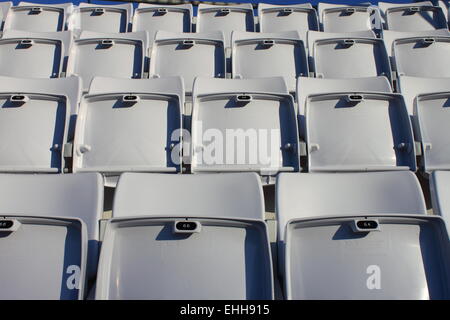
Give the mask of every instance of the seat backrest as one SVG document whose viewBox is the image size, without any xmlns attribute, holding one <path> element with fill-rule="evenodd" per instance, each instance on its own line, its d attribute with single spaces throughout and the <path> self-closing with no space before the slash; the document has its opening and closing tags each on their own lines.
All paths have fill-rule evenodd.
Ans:
<svg viewBox="0 0 450 320">
<path fill-rule="evenodd" d="M 297 171 L 299 167 L 298 142 L 298 134 L 293 100 L 289 93 L 283 78 L 237 79 L 219 79 L 197 78 L 194 84 L 193 97 L 192 130 L 192 154 L 191 169 L 192 173 L 205 172 L 247 171 L 257 172 L 264 176 L 272 176 L 281 171 Z"/>
<path fill-rule="evenodd" d="M 430 176 L 429 184 L 431 197 L 432 206 L 434 214 L 438 215 L 442 217 L 446 223 L 448 232 L 450 233 L 450 205 L 449 201 L 450 197 L 450 171 L 440 171 L 438 170 L 433 172 Z"/>
<path fill-rule="evenodd" d="M 83 90 L 87 91 L 94 76 L 98 76 L 124 78 L 142 78 L 145 70 L 145 66 L 148 49 L 148 35 L 145 31 L 129 33 L 99 33 L 87 31 L 82 31 L 80 38 L 75 41 L 69 56 L 67 67 L 67 75 L 79 75 L 83 81 Z"/>
<path fill-rule="evenodd" d="M 306 42 L 306 34 L 308 30 L 319 30 L 319 24 L 316 10 L 312 6 L 310 3 L 297 4 L 293 5 L 275 5 L 262 3 L 258 3 L 258 13 L 260 32 L 271 33 L 290 31 L 294 30 L 298 31 L 302 40 Z"/>
<path fill-rule="evenodd" d="M 255 31 L 253 7 L 248 3 L 225 6 L 217 5 L 212 5 L 201 3 L 198 6 L 196 26 L 196 32 L 202 32 L 221 31 L 224 33 L 225 47 L 231 47 L 231 31 L 246 31 L 251 32 Z"/>
<path fill-rule="evenodd" d="M 420 36 L 418 37 L 414 37 L 398 39 L 393 41 L 392 49 L 395 60 L 395 67 L 398 76 L 407 75 L 405 76 L 426 77 L 433 77 L 440 78 L 450 77 L 450 70 L 444 66 L 450 65 L 450 37 L 446 36 L 442 36 L 426 37 Z"/>
<path fill-rule="evenodd" d="M 344 93 L 312 95 L 307 98 L 305 111 L 306 123 L 306 137 L 309 155 L 308 159 L 309 171 L 347 171 L 416 170 L 416 164 L 413 134 L 407 110 L 402 96 L 397 94 L 381 93 L 358 93 L 353 91 Z"/>
<path fill-rule="evenodd" d="M 391 80 L 391 70 L 389 58 L 386 51 L 384 43 L 381 39 L 365 38 L 350 38 L 343 36 L 334 38 L 318 40 L 314 41 L 312 50 L 313 52 L 312 58 L 314 66 L 315 77 L 324 78 L 352 78 L 365 77 L 384 76 Z"/>
<path fill-rule="evenodd" d="M 340 79 L 325 79 L 321 78 L 299 77 L 297 83 L 296 99 L 298 106 L 299 129 L 301 137 L 305 137 L 306 132 L 305 111 L 305 105 L 308 96 L 316 94 L 334 93 L 355 91 L 374 92 L 382 92 L 389 93 L 393 91 L 387 77 L 356 78 Z"/>
<path fill-rule="evenodd" d="M 140 3 L 139 4 L 134 13 L 132 30 L 135 32 L 138 31 L 148 31 L 150 41 L 152 44 L 157 31 L 182 32 L 192 32 L 192 27 L 193 9 L 192 4 L 169 5 Z"/>
<path fill-rule="evenodd" d="M 67 24 L 69 15 L 73 12 L 73 3 L 52 4 L 47 4 L 24 2 L 19 2 L 18 6 L 12 6 L 8 12 L 4 26 L 4 30 L 20 30 L 32 32 L 55 32 L 67 30 Z"/>
<path fill-rule="evenodd" d="M 181 78 L 159 79 L 128 79 L 94 78 L 89 93 L 83 97 L 80 106 L 79 119 L 77 123 L 74 143 L 73 172 L 100 172 L 104 174 L 116 176 L 122 172 L 128 171 L 159 172 L 176 172 L 180 170 L 181 162 L 181 117 L 184 100 L 183 84 Z"/>
<path fill-rule="evenodd" d="M 63 96 L 67 96 L 68 110 L 70 110 L 70 120 L 67 140 L 69 141 L 73 140 L 76 118 L 78 111 L 79 103 L 81 99 L 81 92 L 82 86 L 80 78 L 75 76 L 52 79 L 22 78 L 4 77 L 0 75 L 0 92 L 9 93 L 26 93 L 49 94 Z"/>
<path fill-rule="evenodd" d="M 114 5 L 103 5 L 87 3 L 81 3 L 74 9 L 74 13 L 72 14 L 69 28 L 76 30 L 88 30 L 97 32 L 112 33 L 121 33 L 129 31 L 129 25 L 131 22 L 131 18 L 133 14 L 133 6 L 131 3 Z"/>
<path fill-rule="evenodd" d="M 2 299 L 84 299 L 86 276 L 92 278 L 96 273 L 98 255 L 99 223 L 103 209 L 103 183 L 99 174 L 54 175 L 22 175 L 0 174 L 1 199 L 0 210 L 2 214 L 1 225 L 2 238 L 0 244 L 3 253 L 9 259 L 2 259 L 1 265 L 4 272 L 2 278 Z M 9 228 L 4 228 L 7 221 L 14 221 L 12 232 L 4 234 Z"/>
<path fill-rule="evenodd" d="M 371 6 L 366 4 L 351 5 L 326 3 L 320 2 L 318 5 L 319 20 L 321 24 L 321 29 L 325 32 L 353 32 L 357 31 L 370 30 L 374 29 L 373 20 L 379 18 L 374 16 L 379 14 L 378 10 Z"/>
<path fill-rule="evenodd" d="M 232 78 L 244 78 L 283 77 L 287 83 L 289 91 L 294 92 L 297 78 L 309 76 L 308 59 L 304 43 L 301 39 L 298 31 L 286 31 L 288 32 L 273 33 L 233 32 L 232 37 Z"/>
<path fill-rule="evenodd" d="M 437 6 L 422 4 L 410 3 L 387 8 L 384 10 L 384 27 L 386 30 L 399 31 L 421 31 L 441 29 L 448 29 L 447 22 L 444 12 L 441 7 Z"/>
<path fill-rule="evenodd" d="M 70 31 L 62 32 L 40 32 L 36 33 L 23 31 L 7 30 L 0 41 L 0 75 L 13 77 L 32 78 L 58 78 L 65 68 L 65 63 L 72 44 L 72 34 Z"/>
<path fill-rule="evenodd" d="M 427 215 L 423 194 L 418 180 L 412 172 L 385 172 L 334 174 L 280 174 L 277 181 L 276 200 L 279 235 L 278 242 L 278 259 L 284 283 L 286 299 L 448 299 L 449 290 L 449 240 L 444 221 L 439 217 Z M 399 275 L 408 275 L 408 280 L 399 279 Z M 424 288 L 417 292 L 416 287 Z"/>
<path fill-rule="evenodd" d="M 158 31 L 156 35 L 151 54 L 149 73 L 149 77 L 166 77 L 181 76 L 185 84 L 186 92 L 190 93 L 195 78 L 199 76 L 210 77 L 224 78 L 226 74 L 226 65 L 225 50 L 223 36 L 222 32 L 198 33 L 174 33 L 162 31 Z"/>
<path fill-rule="evenodd" d="M 107 224 L 100 260 L 96 291 L 96 299 L 229 299 L 273 299 L 273 285 L 270 252 L 266 226 L 263 221 L 263 197 L 261 183 L 255 174 L 236 174 L 199 176 L 193 175 L 167 175 L 126 173 L 121 176 L 117 189 L 113 212 L 114 218 Z M 118 275 L 121 280 L 119 284 L 114 280 Z M 219 279 L 216 272 L 221 269 Z"/>
</svg>

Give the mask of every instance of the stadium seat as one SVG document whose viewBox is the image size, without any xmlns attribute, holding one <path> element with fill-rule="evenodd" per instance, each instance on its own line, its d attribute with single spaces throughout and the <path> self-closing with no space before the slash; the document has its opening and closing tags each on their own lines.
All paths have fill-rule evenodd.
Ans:
<svg viewBox="0 0 450 320">
<path fill-rule="evenodd" d="M 144 3 L 139 3 L 139 4 L 134 13 L 132 30 L 135 32 L 138 31 L 146 31 L 149 33 L 149 37 L 151 44 L 153 41 L 157 31 L 184 32 L 191 32 L 192 28 L 193 8 L 191 4 L 169 5 L 156 5 Z"/>
<path fill-rule="evenodd" d="M 450 91 L 450 78 L 425 78 L 415 77 L 401 76 L 398 80 L 398 88 L 405 100 L 406 105 L 412 122 L 415 135 L 417 137 L 419 136 L 419 132 L 417 119 L 415 115 L 415 107 L 416 99 L 418 95 Z"/>
<path fill-rule="evenodd" d="M 284 271 L 285 298 L 293 299 L 449 299 L 449 243 L 444 221 L 439 217 L 426 215 L 426 207 L 420 184 L 412 172 L 372 172 L 368 173 L 314 174 L 279 174 L 276 193 L 280 270 Z"/>
<path fill-rule="evenodd" d="M 294 103 L 283 78 L 239 79 L 219 79 L 197 78 L 194 84 L 193 95 L 192 134 L 192 151 L 191 172 L 197 173 L 249 171 L 259 173 L 267 183 L 271 183 L 277 173 L 283 171 L 299 171 L 298 135 Z"/>
<path fill-rule="evenodd" d="M 288 86 L 289 91 L 294 92 L 296 87 L 296 83 L 297 77 L 308 77 L 309 73 L 308 66 L 308 59 L 304 43 L 301 39 L 298 31 L 286 31 L 288 32 L 272 33 L 236 32 L 232 32 L 232 77 L 240 79 L 245 78 L 251 78 L 272 77 L 283 76 Z"/>
<path fill-rule="evenodd" d="M 435 93 L 419 94 L 415 99 L 414 112 L 417 119 L 418 127 L 418 140 L 421 142 L 423 151 L 423 165 L 425 172 L 430 172 L 436 170 L 450 170 L 450 151 L 448 147 L 450 143 L 448 122 L 450 119 L 449 106 L 450 108 L 450 89 L 448 86 L 444 92 L 435 92 L 439 90 L 434 89 Z"/>
<path fill-rule="evenodd" d="M 308 148 L 308 159 L 309 171 L 363 171 L 416 170 L 415 148 L 413 134 L 407 110 L 402 96 L 397 94 L 357 92 L 353 90 L 346 93 L 336 93 L 313 95 L 306 99 L 305 113 L 306 125 L 306 140 Z"/>
<path fill-rule="evenodd" d="M 68 110 L 70 110 L 70 120 L 67 140 L 69 141 L 73 140 L 76 119 L 78 112 L 78 108 L 81 97 L 81 90 L 82 86 L 80 78 L 75 76 L 64 78 L 49 79 L 27 78 L 17 78 L 0 76 L 0 92 L 46 94 L 62 96 L 66 96 L 68 103 Z"/>
<path fill-rule="evenodd" d="M 74 144 L 73 167 L 73 172 L 99 172 L 107 176 L 117 176 L 123 172 L 135 171 L 146 172 L 176 172 L 180 170 L 181 162 L 179 158 L 181 148 L 175 145 L 181 141 L 181 116 L 184 99 L 183 85 L 180 78 L 142 79 L 118 79 L 97 77 L 92 82 L 88 94 L 84 96 L 80 105 L 79 118 L 77 122 Z"/>
<path fill-rule="evenodd" d="M 439 6 L 435 6 L 429 1 L 422 1 L 424 2 L 408 3 L 391 3 L 379 2 L 378 5 L 381 11 L 384 22 L 384 30 L 401 31 L 410 31 L 408 32 L 442 29 L 448 29 L 446 18 L 443 11 Z"/>
<path fill-rule="evenodd" d="M 319 2 L 318 7 L 319 19 L 322 31 L 327 32 L 351 32 L 376 29 L 374 24 L 379 17 L 379 11 L 368 4 L 349 5 L 345 4 L 335 4 Z"/>
<path fill-rule="evenodd" d="M 36 33 L 24 31 L 8 30 L 4 32 L 3 36 L 0 40 L 0 75 L 4 76 L 28 78 L 58 78 L 64 70 L 65 61 L 72 44 L 72 34 L 70 31 L 45 33 L 45 32 Z"/>
<path fill-rule="evenodd" d="M 91 82 L 93 77 L 98 76 L 124 78 L 142 78 L 145 70 L 145 65 L 148 48 L 148 35 L 146 32 L 124 33 L 99 33 L 88 31 L 82 31 L 80 38 L 75 41 L 69 56 L 67 67 L 67 75 L 79 75 L 83 81 L 83 91 L 87 91 Z"/>
<path fill-rule="evenodd" d="M 5 83 L 0 85 L 0 139 L 0 148 L 2 152 L 0 158 L 0 172 L 20 172 L 53 173 L 63 172 L 64 164 L 64 150 L 68 135 L 70 117 L 72 108 L 69 97 L 75 95 L 74 88 L 69 87 L 70 83 L 78 80 L 68 80 L 56 86 L 56 80 L 41 83 L 37 86 L 33 81 L 16 79 L 10 82 L 9 78 L 1 77 L 1 81 Z"/>
<path fill-rule="evenodd" d="M 311 31 L 308 34 L 309 50 L 312 61 L 312 68 L 315 72 L 315 76 L 321 78 L 353 78 L 364 77 L 385 76 L 389 79 L 391 79 L 390 65 L 389 58 L 386 52 L 385 46 L 382 40 L 374 38 L 374 33 L 370 30 L 350 33 L 323 33 Z"/>
<path fill-rule="evenodd" d="M 71 17 L 72 30 L 86 30 L 107 33 L 118 33 L 127 32 L 129 29 L 129 23 L 131 23 L 131 19 L 133 12 L 133 6 L 131 3 L 114 5 L 103 5 L 87 3 L 80 3 L 74 11 L 74 13 Z"/>
<path fill-rule="evenodd" d="M 310 78 L 300 77 L 297 82 L 296 100 L 298 104 L 298 112 L 300 136 L 305 137 L 306 124 L 305 119 L 305 105 L 308 96 L 313 95 L 331 93 L 338 93 L 354 91 L 364 92 L 365 91 L 391 93 L 392 91 L 391 85 L 386 77 L 358 78 L 336 79 Z"/>
<path fill-rule="evenodd" d="M 13 6 L 9 9 L 4 26 L 4 30 L 18 30 L 34 32 L 54 32 L 67 30 L 68 17 L 72 14 L 74 7 L 72 3 L 50 4 L 23 2 L 19 2 L 18 6 Z"/>
<path fill-rule="evenodd" d="M 10 2 L 3 1 L 5 2 L 0 2 L 0 31 L 3 30 L 4 23 L 7 16 L 9 10 L 13 4 L 13 3 L 9 1 Z"/>
<path fill-rule="evenodd" d="M 236 31 L 251 32 L 255 31 L 254 16 L 252 5 L 248 3 L 225 6 L 204 4 L 205 3 L 199 3 L 198 8 L 196 26 L 196 32 L 222 31 L 224 34 L 225 44 L 226 48 L 231 46 L 231 32 Z"/>
<path fill-rule="evenodd" d="M 259 26 L 260 32 L 267 33 L 275 33 L 295 30 L 299 32 L 301 39 L 306 42 L 306 34 L 308 30 L 312 30 L 319 31 L 319 24 L 316 10 L 315 10 L 310 3 L 297 4 L 293 5 L 274 5 L 262 3 L 258 3 L 258 10 Z"/>
<path fill-rule="evenodd" d="M 383 33 L 383 39 L 389 56 L 393 57 L 393 44 L 395 40 L 399 40 L 407 38 L 421 37 L 424 38 L 429 37 L 444 36 L 442 37 L 450 36 L 450 32 L 445 29 L 440 29 L 438 30 L 419 31 L 411 32 L 404 32 L 384 30 Z"/>
<path fill-rule="evenodd" d="M 86 278 L 95 278 L 98 257 L 99 223 L 103 208 L 103 184 L 100 174 L 89 174 L 53 175 L 34 175 L 0 174 L 0 183 L 0 251 L 3 257 L 0 262 L 2 288 L 0 292 L 0 299 L 83 299 L 85 295 Z"/>
<path fill-rule="evenodd" d="M 151 54 L 150 61 L 150 69 L 149 73 L 150 77 L 162 77 L 181 76 L 185 84 L 185 89 L 187 93 L 191 92 L 194 79 L 198 76 L 224 78 L 226 73 L 226 65 L 223 35 L 221 32 L 199 33 L 176 33 L 159 31 L 156 35 Z"/>
<path fill-rule="evenodd" d="M 257 176 L 252 173 L 202 176 L 192 175 L 173 175 L 126 173 L 120 177 L 113 209 L 113 219 L 108 222 L 102 247 L 96 287 L 96 299 L 273 299 L 273 276 L 267 227 L 263 220 L 264 205 L 262 188 Z"/>
<path fill-rule="evenodd" d="M 439 78 L 450 77 L 450 71 L 447 67 L 450 62 L 450 36 L 441 36 L 425 37 L 415 36 L 417 37 L 402 38 L 393 41 L 392 49 L 395 62 L 395 69 L 398 76 L 430 77 Z"/>
</svg>

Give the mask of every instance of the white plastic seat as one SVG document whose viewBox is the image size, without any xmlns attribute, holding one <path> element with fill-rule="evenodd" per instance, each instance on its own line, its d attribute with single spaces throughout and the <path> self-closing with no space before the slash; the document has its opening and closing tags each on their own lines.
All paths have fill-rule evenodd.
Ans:
<svg viewBox="0 0 450 320">
<path fill-rule="evenodd" d="M 239 79 L 219 79 L 197 78 L 194 84 L 193 97 L 192 128 L 192 154 L 191 169 L 192 173 L 233 172 L 249 171 L 258 173 L 271 184 L 271 177 L 282 171 L 299 171 L 298 135 L 294 103 L 283 78 Z"/>
<path fill-rule="evenodd" d="M 146 32 L 124 33 L 99 33 L 87 31 L 83 31 L 79 39 L 75 40 L 74 44 L 70 53 L 67 65 L 67 75 L 79 75 L 83 81 L 83 90 L 87 91 L 91 82 L 93 77 L 98 76 L 124 78 L 142 78 L 145 68 L 145 64 L 148 48 L 148 35 Z"/>
<path fill-rule="evenodd" d="M 412 172 L 372 172 L 368 173 L 312 174 L 282 174 L 278 177 L 276 195 L 279 243 L 280 270 L 284 270 L 285 296 L 288 299 L 448 299 L 449 277 L 449 242 L 444 222 L 440 217 L 427 215 L 425 202 L 419 182 Z"/>
<path fill-rule="evenodd" d="M 269 33 L 275 33 L 295 30 L 299 32 L 302 40 L 304 40 L 306 46 L 306 34 L 308 30 L 319 30 L 319 24 L 316 10 L 312 6 L 310 3 L 297 4 L 293 5 L 271 5 L 273 4 L 258 3 L 258 12 L 260 32 Z"/>
<path fill-rule="evenodd" d="M 414 37 L 402 38 L 394 40 L 392 44 L 392 50 L 395 62 L 395 69 L 398 76 L 430 77 L 441 78 L 450 77 L 450 69 L 446 67 L 450 64 L 450 36 L 416 36 Z"/>
<path fill-rule="evenodd" d="M 3 1 L 5 2 L 0 2 L 0 30 L 3 30 L 4 23 L 7 16 L 9 10 L 13 4 L 11 1 Z"/>
<path fill-rule="evenodd" d="M 117 79 L 100 77 L 93 80 L 88 94 L 84 96 L 80 105 L 79 118 L 77 122 L 74 144 L 73 172 L 100 172 L 106 175 L 113 176 L 126 171 L 157 172 L 176 172 L 180 170 L 180 148 L 175 148 L 176 143 L 180 143 L 181 129 L 181 116 L 184 99 L 183 85 L 180 78 L 154 79 Z"/>
<path fill-rule="evenodd" d="M 181 76 L 184 80 L 186 92 L 191 92 L 194 79 L 199 76 L 224 78 L 226 73 L 225 53 L 223 35 L 221 32 L 202 33 L 175 33 L 159 31 L 156 35 L 151 54 L 149 73 L 149 77 L 166 77 Z"/>
<path fill-rule="evenodd" d="M 138 7 L 135 9 L 134 13 L 132 31 L 148 31 L 150 42 L 154 42 L 153 41 L 157 31 L 184 32 L 191 32 L 192 28 L 193 8 L 191 4 L 169 5 L 158 4 L 158 5 L 143 3 L 139 3 Z"/>
<path fill-rule="evenodd" d="M 2 77 L 1 82 L 6 84 L 0 86 L 0 147 L 2 151 L 0 158 L 0 172 L 26 172 L 53 173 L 62 172 L 64 165 L 64 149 L 68 136 L 69 124 L 72 108 L 71 104 L 74 98 L 76 94 L 74 89 L 67 86 L 71 84 L 78 84 L 77 80 L 68 80 L 63 84 L 57 85 L 55 80 L 37 85 L 34 81 L 14 79 L 9 82 L 10 78 Z M 71 101 L 68 96 L 71 95 Z"/>
<path fill-rule="evenodd" d="M 226 48 L 231 46 L 231 35 L 232 31 L 244 31 L 251 32 L 255 31 L 253 7 L 250 3 L 247 3 L 225 6 L 200 3 L 198 6 L 196 25 L 196 32 L 201 32 L 222 31 L 224 34 L 225 44 Z"/>
<path fill-rule="evenodd" d="M 414 107 L 414 114 L 417 119 L 418 129 L 418 140 L 422 143 L 423 155 L 423 164 L 425 172 L 430 172 L 436 170 L 450 170 L 450 151 L 448 147 L 450 143 L 448 121 L 450 121 L 449 105 L 450 97 L 450 89 L 448 86 L 444 92 L 436 92 L 439 90 L 433 89 L 434 93 L 416 95 Z"/>
<path fill-rule="evenodd" d="M 0 250 L 2 257 L 0 264 L 2 272 L 0 276 L 2 287 L 0 299 L 83 299 L 85 295 L 86 279 L 95 276 L 98 256 L 99 224 L 103 208 L 103 186 L 101 176 L 96 174 L 46 175 L 30 175 L 0 174 L 0 210 L 2 218 L 0 220 Z M 8 221 L 13 223 L 12 228 L 8 228 Z"/>
<path fill-rule="evenodd" d="M 306 137 L 308 148 L 308 157 L 309 171 L 359 171 L 416 170 L 415 152 L 413 134 L 409 117 L 402 96 L 397 94 L 381 93 L 361 93 L 353 92 L 330 94 L 321 94 L 309 96 L 306 101 L 305 115 L 306 121 Z"/>
<path fill-rule="evenodd" d="M 71 28 L 74 30 L 86 30 L 107 33 L 121 33 L 129 31 L 129 23 L 131 23 L 131 19 L 133 12 L 133 6 L 131 3 L 114 5 L 102 5 L 82 2 L 75 9 L 73 14 L 71 17 Z"/>
<path fill-rule="evenodd" d="M 64 32 L 40 33 L 35 33 L 23 31 L 8 30 L 4 32 L 3 36 L 0 40 L 0 75 L 4 76 L 28 78 L 56 78 L 60 76 L 60 73 L 64 71 L 64 61 L 70 49 L 72 42 L 72 33 L 69 31 Z"/>
<path fill-rule="evenodd" d="M 18 6 L 12 6 L 8 12 L 4 26 L 4 30 L 19 30 L 33 32 L 54 32 L 67 30 L 67 26 L 68 18 L 72 12 L 74 7 L 72 3 L 52 4 L 46 4 L 26 2 L 19 2 Z"/>
<path fill-rule="evenodd" d="M 305 111 L 305 105 L 308 96 L 318 94 L 334 93 L 355 91 L 366 92 L 378 92 L 391 93 L 392 91 L 391 85 L 386 77 L 359 78 L 337 79 L 326 79 L 316 78 L 300 77 L 297 82 L 296 100 L 298 104 L 299 129 L 301 137 L 305 137 L 306 132 Z"/>
<path fill-rule="evenodd" d="M 398 40 L 408 38 L 420 37 L 425 38 L 430 37 L 432 38 L 438 36 L 450 36 L 450 32 L 445 29 L 440 29 L 438 30 L 419 31 L 411 32 L 405 32 L 385 30 L 383 32 L 383 39 L 385 43 L 385 46 L 389 56 L 393 58 L 393 44 L 395 40 Z"/>
<path fill-rule="evenodd" d="M 429 1 L 422 1 L 424 2 L 408 3 L 396 3 L 398 4 L 391 3 L 379 2 L 378 5 L 381 11 L 384 22 L 384 30 L 401 31 L 422 31 L 448 28 L 445 15 L 441 7 L 435 6 Z"/>
<path fill-rule="evenodd" d="M 442 217 L 446 223 L 447 229 L 450 234 L 450 205 L 449 201 L 450 197 L 450 171 L 435 171 L 430 175 L 429 186 L 430 190 L 433 213 Z"/>
<path fill-rule="evenodd" d="M 173 175 L 126 173 L 120 177 L 113 209 L 113 219 L 108 222 L 102 247 L 96 287 L 96 299 L 273 299 L 273 278 L 267 227 L 263 220 L 264 204 L 262 188 L 257 176 L 253 173 L 202 176 L 192 175 Z"/>
<path fill-rule="evenodd" d="M 315 76 L 321 78 L 353 78 L 364 77 L 385 76 L 391 80 L 390 63 L 389 58 L 386 52 L 385 46 L 382 40 L 366 36 L 360 36 L 365 32 L 355 33 L 328 33 L 320 34 L 317 32 L 309 32 L 308 35 L 309 48 L 312 59 Z M 368 30 L 368 35 L 373 35 L 372 31 Z"/>
<path fill-rule="evenodd" d="M 296 81 L 298 77 L 307 77 L 309 74 L 308 63 L 308 59 L 304 43 L 301 39 L 298 31 L 286 31 L 288 32 L 273 33 L 233 32 L 232 37 L 232 78 L 258 78 L 283 76 L 288 86 L 289 91 L 295 92 Z"/>
<path fill-rule="evenodd" d="M 415 77 L 401 76 L 398 80 L 398 88 L 401 93 L 404 97 L 408 112 L 411 118 L 415 135 L 417 138 L 419 135 L 419 130 L 416 116 L 414 111 L 415 109 L 416 99 L 418 95 L 425 94 L 440 92 L 444 92 L 449 91 L 450 87 L 450 79 L 446 78 L 425 78 Z"/>
<path fill-rule="evenodd" d="M 0 76 L 0 92 L 36 93 L 39 94 L 50 94 L 62 96 L 66 96 L 69 103 L 68 107 L 70 111 L 70 120 L 67 139 L 68 141 L 72 141 L 75 128 L 76 117 L 78 112 L 78 106 L 81 99 L 81 90 L 82 86 L 80 78 L 75 76 L 62 78 L 50 79 L 24 78 L 17 78 Z"/>
<path fill-rule="evenodd" d="M 379 19 L 379 11 L 367 4 L 350 5 L 344 4 L 335 4 L 319 2 L 318 7 L 319 20 L 321 25 L 321 30 L 325 32 L 350 32 L 374 29 L 375 25 L 372 23 Z"/>
</svg>

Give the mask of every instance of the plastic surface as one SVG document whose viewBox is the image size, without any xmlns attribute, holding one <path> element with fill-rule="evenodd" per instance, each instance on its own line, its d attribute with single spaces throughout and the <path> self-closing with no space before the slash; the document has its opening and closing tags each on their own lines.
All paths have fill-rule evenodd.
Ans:
<svg viewBox="0 0 450 320">
<path fill-rule="evenodd" d="M 297 4 L 293 5 L 274 5 L 262 3 L 258 3 L 258 16 L 260 28 L 260 32 L 267 33 L 275 33 L 295 30 L 299 32 L 301 39 L 306 42 L 306 34 L 308 30 L 319 30 L 319 24 L 316 10 L 312 6 L 310 3 Z"/>
<path fill-rule="evenodd" d="M 343 36 L 336 36 L 336 38 L 316 40 L 313 46 L 313 59 L 315 76 L 321 78 L 353 78 L 362 77 L 385 76 L 389 79 L 391 78 L 390 63 L 383 41 L 379 39 L 363 38 L 354 37 L 350 38 Z"/>
<path fill-rule="evenodd" d="M 319 19 L 321 23 L 321 29 L 325 32 L 350 32 L 366 30 L 373 30 L 372 21 L 378 18 L 379 12 L 372 7 L 364 4 L 358 5 L 335 4 L 319 2 L 318 7 Z"/>
<path fill-rule="evenodd" d="M 216 218 L 221 217 L 227 217 L 239 219 L 249 219 L 264 220 L 264 207 L 263 192 L 259 178 L 255 173 L 235 173 L 200 175 L 173 175 L 142 173 L 123 173 L 120 178 L 117 188 L 113 211 L 113 217 L 131 217 L 141 215 L 157 214 L 164 217 L 183 216 L 190 216 Z"/>
<path fill-rule="evenodd" d="M 331 93 L 348 92 L 354 90 L 363 92 L 382 92 L 389 93 L 393 91 L 387 77 L 354 78 L 340 79 L 326 79 L 320 78 L 300 77 L 297 82 L 297 91 L 296 91 L 298 107 L 299 127 L 301 136 L 304 137 L 306 128 L 305 117 L 305 106 L 308 95 Z"/>
<path fill-rule="evenodd" d="M 156 35 L 152 50 L 150 62 L 150 77 L 166 77 L 181 76 L 185 84 L 186 92 L 191 92 L 194 79 L 199 76 L 210 77 L 224 78 L 226 70 L 225 53 L 223 35 L 221 32 L 202 33 L 175 33 L 159 31 Z"/>
<path fill-rule="evenodd" d="M 253 7 L 250 3 L 246 3 L 226 6 L 216 5 L 212 5 L 200 3 L 198 7 L 196 28 L 196 32 L 201 32 L 222 31 L 224 34 L 225 44 L 226 48 L 231 46 L 231 35 L 232 31 L 246 31 L 251 32 L 255 31 Z"/>
<path fill-rule="evenodd" d="M 30 172 L 53 173 L 61 172 L 64 165 L 63 152 L 63 147 L 66 142 L 69 124 L 70 106 L 66 96 L 49 94 L 39 94 L 13 91 L 0 93 L 0 144 L 2 151 L 0 158 L 0 172 Z"/>
<path fill-rule="evenodd" d="M 345 217 L 322 219 L 292 221 L 287 225 L 286 242 L 285 273 L 286 299 L 436 299 L 449 299 L 449 259 L 450 247 L 444 221 L 438 217 L 426 216 L 399 216 L 391 215 L 383 216 L 372 214 L 367 216 Z M 355 223 L 355 219 L 362 221 L 376 221 L 380 230 L 360 233 L 352 230 L 351 225 Z"/>
<path fill-rule="evenodd" d="M 107 33 L 99 33 L 87 31 L 83 31 L 79 39 L 75 41 L 70 54 L 67 65 L 67 75 L 79 75 L 83 81 L 83 90 L 87 91 L 94 76 L 98 76 L 124 78 L 142 78 L 144 70 L 148 47 L 148 35 L 146 32 L 124 33 L 117 33 L 113 34 Z"/>
<path fill-rule="evenodd" d="M 131 19 L 133 12 L 133 7 L 132 3 L 112 5 L 102 5 L 81 2 L 74 11 L 74 13 L 71 17 L 72 29 L 88 30 L 98 32 L 112 33 L 125 32 L 129 31 L 129 23 L 131 23 Z"/>
<path fill-rule="evenodd" d="M 157 31 L 184 32 L 192 32 L 192 26 L 193 8 L 191 4 L 169 5 L 156 5 L 144 3 L 139 3 L 139 4 L 134 13 L 132 31 L 148 31 L 150 42 L 153 42 L 155 35 Z"/>
<path fill-rule="evenodd" d="M 299 167 L 298 142 L 298 135 L 294 103 L 282 78 L 248 79 L 217 79 L 197 78 L 193 89 L 192 139 L 192 156 L 191 169 L 193 173 L 205 172 L 252 171 L 268 176 L 274 175 L 281 171 L 298 171 Z M 210 146 L 212 137 L 221 138 L 223 143 L 216 142 Z M 214 156 L 210 153 L 213 147 L 217 149 Z"/>
<path fill-rule="evenodd" d="M 398 76 L 403 76 L 401 75 L 420 77 L 442 77 L 440 78 L 450 77 L 450 70 L 446 67 L 450 62 L 450 37 L 436 36 L 432 37 L 414 37 L 395 40 L 393 43 L 393 51 L 395 58 L 395 64 Z"/>
<path fill-rule="evenodd" d="M 299 32 L 294 31 L 274 33 L 249 33 L 233 32 L 232 37 L 232 74 L 233 78 L 252 78 L 273 77 L 282 76 L 287 83 L 288 87 L 291 92 L 295 92 L 296 81 L 298 77 L 306 77 L 309 75 L 307 54 L 304 43 L 300 38 Z"/>
<path fill-rule="evenodd" d="M 123 79 L 94 78 L 92 85 L 93 91 L 83 97 L 80 107 L 79 118 L 76 129 L 74 144 L 73 172 L 92 171 L 100 172 L 111 175 L 116 175 L 125 171 L 175 172 L 180 170 L 180 146 L 176 147 L 181 139 L 181 116 L 184 99 L 183 85 L 180 78 L 164 79 L 139 79 L 135 80 Z M 101 87 L 112 83 L 112 87 L 103 92 Z M 114 86 L 121 87 L 116 90 L 111 90 Z M 135 86 L 142 89 L 133 90 Z"/>
<path fill-rule="evenodd" d="M 417 138 L 422 143 L 423 155 L 423 161 L 424 171 L 429 172 L 435 170 L 446 170 L 450 169 L 450 153 L 448 149 L 449 142 L 450 143 L 447 124 L 450 119 L 449 107 L 450 95 L 450 88 L 446 88 L 446 92 L 423 94 L 417 96 L 415 100 L 415 106 L 414 113 L 417 118 L 418 128 L 418 133 Z"/>
<path fill-rule="evenodd" d="M 55 32 L 67 30 L 68 17 L 73 11 L 73 3 L 47 4 L 24 2 L 19 2 L 18 6 L 13 6 L 9 9 L 7 18 L 5 19 L 4 30 L 19 30 L 35 32 Z"/>
<path fill-rule="evenodd" d="M 3 214 L 0 223 L 13 220 L 21 225 L 16 230 L 0 229 L 0 250 L 4 258 L 0 260 L 2 290 L 0 292 L 0 299 L 59 299 L 63 300 L 70 299 L 83 299 L 85 282 L 87 249 L 87 242 L 86 227 L 82 221 L 74 218 L 44 218 L 7 215 Z M 72 278 L 75 271 L 77 273 L 78 289 L 75 282 Z"/>
<path fill-rule="evenodd" d="M 273 299 L 273 288 L 272 269 L 267 227 L 263 221 L 252 221 L 228 219 L 211 219 L 194 217 L 182 220 L 186 223 L 193 221 L 201 225 L 201 231 L 194 233 L 173 233 L 173 226 L 177 218 L 160 218 L 156 216 L 151 218 L 139 217 L 132 219 L 112 219 L 107 225 L 100 259 L 96 290 L 96 299 L 251 299 Z"/>
<path fill-rule="evenodd" d="M 306 123 L 306 137 L 308 148 L 308 155 L 309 171 L 369 171 L 392 170 L 416 170 L 416 165 L 413 134 L 410 121 L 404 101 L 401 95 L 394 94 L 350 92 L 346 93 L 314 95 L 307 98 L 305 111 Z"/>
<path fill-rule="evenodd" d="M 68 31 L 66 32 L 57 32 L 47 33 L 43 32 L 37 33 L 23 31 L 9 30 L 4 32 L 3 36 L 0 40 L 0 74 L 4 76 L 28 78 L 58 78 L 63 70 L 63 66 L 64 60 L 70 49 L 72 41 L 72 33 Z"/>
</svg>

